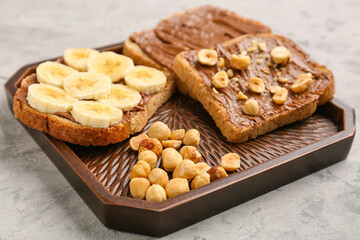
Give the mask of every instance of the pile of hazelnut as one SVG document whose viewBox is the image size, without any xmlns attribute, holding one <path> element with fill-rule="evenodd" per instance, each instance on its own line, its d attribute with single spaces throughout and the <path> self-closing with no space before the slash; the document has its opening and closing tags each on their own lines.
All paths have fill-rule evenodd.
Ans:
<svg viewBox="0 0 360 240">
<path fill-rule="evenodd" d="M 129 143 L 132 150 L 139 152 L 138 157 L 138 161 L 133 167 L 130 173 L 130 183 L 129 185 L 131 197 L 138 199 L 145 199 L 151 202 L 160 202 L 187 192 L 191 189 L 196 189 L 218 179 L 229 176 L 226 171 L 234 171 L 240 167 L 240 158 L 238 154 L 234 153 L 228 153 L 221 158 L 221 166 L 216 166 L 210 167 L 206 162 L 201 162 L 202 156 L 197 149 L 200 142 L 200 135 L 199 131 L 195 129 L 190 129 L 186 133 L 184 129 L 177 129 L 172 132 L 167 125 L 161 122 L 155 122 L 149 128 L 147 134 L 140 134 L 130 139 Z M 163 169 L 156 167 L 160 156 L 161 156 Z M 169 179 L 169 173 L 172 173 L 172 179 Z"/>
</svg>

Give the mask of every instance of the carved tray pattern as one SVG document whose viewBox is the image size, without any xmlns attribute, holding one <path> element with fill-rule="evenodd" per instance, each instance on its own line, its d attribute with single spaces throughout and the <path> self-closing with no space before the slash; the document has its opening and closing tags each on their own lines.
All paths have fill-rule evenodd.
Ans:
<svg viewBox="0 0 360 240">
<path fill-rule="evenodd" d="M 219 165 L 221 156 L 229 152 L 237 152 L 241 158 L 241 165 L 238 171 L 242 171 L 306 146 L 328 137 L 338 132 L 338 126 L 328 118 L 317 112 L 312 116 L 304 120 L 281 128 L 252 140 L 239 144 L 227 143 L 211 118 L 199 103 L 177 92 L 172 98 L 157 111 L 148 123 L 143 132 L 146 132 L 149 126 L 156 121 L 161 121 L 167 124 L 172 130 L 180 128 L 188 129 L 195 128 L 199 130 L 202 136 L 199 148 L 205 162 L 211 165 Z M 137 162 L 137 152 L 131 150 L 127 141 L 103 147 L 85 147 L 68 144 L 80 158 L 87 167 L 91 171 L 110 193 L 116 196 L 129 196 L 128 186 L 129 180 L 128 176 L 132 167 Z M 161 163 L 161 158 L 158 162 L 158 167 Z"/>
</svg>

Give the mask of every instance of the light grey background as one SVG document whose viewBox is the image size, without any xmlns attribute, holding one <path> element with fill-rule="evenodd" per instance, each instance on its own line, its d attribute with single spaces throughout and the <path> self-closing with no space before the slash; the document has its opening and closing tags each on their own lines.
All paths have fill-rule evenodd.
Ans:
<svg viewBox="0 0 360 240">
<path fill-rule="evenodd" d="M 170 239 L 359 239 L 360 229 L 360 187 L 359 138 L 356 138 L 348 158 L 344 161 L 203 221 L 165 237 Z M 135 1 L 94 1 L 84 0 L 54 1 L 0 0 L 0 79 L 1 85 L 19 68 L 25 64 L 61 55 L 66 48 L 75 47 L 97 47 L 122 41 L 133 32 L 152 27 L 160 20 L 175 12 L 207 3 L 206 1 Z M 148 237 L 108 229 L 103 226 L 46 156 L 13 116 L 9 110 L 6 100 L 5 91 L 0 89 L 0 239 L 144 239 Z M 327 0 L 276 1 L 272 0 L 210 1 L 209 3 L 233 10 L 241 15 L 259 20 L 269 25 L 274 32 L 292 38 L 311 54 L 314 59 L 332 70 L 336 79 L 336 96 L 356 108 L 358 120 L 360 109 L 360 2 L 356 0 L 337 1 Z"/>
</svg>

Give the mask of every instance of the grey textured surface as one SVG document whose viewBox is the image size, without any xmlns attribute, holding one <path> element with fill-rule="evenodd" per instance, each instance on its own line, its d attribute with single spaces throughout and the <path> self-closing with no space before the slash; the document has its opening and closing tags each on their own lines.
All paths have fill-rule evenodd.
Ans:
<svg viewBox="0 0 360 240">
<path fill-rule="evenodd" d="M 152 27 L 161 19 L 177 11 L 208 3 L 231 9 L 244 16 L 253 18 L 268 24 L 274 32 L 292 38 L 304 48 L 317 61 L 327 66 L 333 71 L 336 81 L 336 96 L 349 104 L 357 110 L 357 120 L 360 112 L 360 27 L 360 2 L 356 0 L 337 1 L 331 0 L 274 1 L 270 0 L 238 1 L 114 1 L 57 1 L 53 0 L 41 1 L 12 0 L 0 2 L 0 81 L 2 85 L 20 66 L 55 56 L 61 55 L 66 48 L 79 46 L 96 47 L 118 42 L 123 40 L 133 32 Z M 359 138 L 356 137 L 349 156 L 346 160 L 196 224 L 165 237 L 169 239 L 359 239 L 360 229 L 360 157 Z M 148 237 L 110 230 L 103 226 L 55 167 L 22 127 L 13 117 L 7 105 L 5 91 L 0 89 L 0 200 L 0 239 L 144 239 Z"/>
</svg>

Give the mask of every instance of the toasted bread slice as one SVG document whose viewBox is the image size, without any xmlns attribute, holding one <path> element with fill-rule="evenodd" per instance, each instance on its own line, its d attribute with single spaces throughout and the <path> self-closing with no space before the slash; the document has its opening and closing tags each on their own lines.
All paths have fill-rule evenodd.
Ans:
<svg viewBox="0 0 360 240">
<path fill-rule="evenodd" d="M 28 126 L 39 130 L 49 134 L 52 136 L 61 140 L 75 144 L 84 145 L 102 146 L 123 141 L 128 138 L 131 134 L 141 131 L 149 119 L 159 107 L 169 99 L 173 93 L 175 85 L 174 80 L 171 76 L 167 75 L 167 82 L 165 87 L 161 92 L 145 96 L 144 94 L 139 105 L 128 111 L 124 111 L 122 120 L 117 124 L 107 128 L 95 128 L 77 123 L 72 117 L 70 113 L 64 112 L 60 112 L 53 114 L 47 114 L 39 111 L 31 107 L 27 101 L 27 97 L 28 87 L 32 84 L 38 83 L 36 74 L 31 74 L 22 80 L 20 87 L 16 92 L 13 102 L 13 108 L 15 117 Z"/>
<path fill-rule="evenodd" d="M 185 12 L 179 12 L 166 19 L 162 20 L 154 29 L 148 30 L 133 34 L 130 38 L 125 41 L 123 53 L 133 59 L 136 64 L 150 66 L 162 70 L 166 70 L 173 74 L 173 63 L 176 55 L 184 50 L 207 48 L 219 43 L 222 43 L 238 36 L 250 33 L 254 34 L 259 33 L 270 33 L 271 31 L 269 27 L 255 20 L 244 18 L 231 11 L 208 5 L 191 9 Z M 178 89 L 184 93 L 188 92 L 184 86 L 178 85 Z"/>
<path fill-rule="evenodd" d="M 273 130 L 284 125 L 303 119 L 311 115 L 316 110 L 317 106 L 325 103 L 331 99 L 334 93 L 334 79 L 330 70 L 310 60 L 309 56 L 295 44 L 292 40 L 278 35 L 268 34 L 249 35 L 236 38 L 216 47 L 219 57 L 225 58 L 225 66 L 221 68 L 218 63 L 214 66 L 206 66 L 199 63 L 197 57 L 197 51 L 186 51 L 177 55 L 174 65 L 175 71 L 179 78 L 178 84 L 186 86 L 191 97 L 200 101 L 212 117 L 224 136 L 231 142 L 242 142 Z M 251 62 L 247 69 L 242 71 L 233 69 L 235 79 L 229 82 L 228 87 L 215 89 L 212 84 L 212 78 L 218 71 L 231 69 L 230 64 L 230 58 L 232 54 L 241 54 L 241 52 L 250 56 Z M 291 53 L 290 62 L 282 66 L 277 66 L 271 61 L 270 51 L 277 46 L 285 46 Z M 247 115 L 241 110 L 246 100 L 238 99 L 239 90 L 250 99 L 255 99 L 259 103 L 260 109 L 258 114 L 254 116 Z M 292 92 L 291 86 L 299 75 L 311 73 L 313 81 L 306 91 L 299 93 Z M 275 104 L 269 89 L 273 86 L 279 86 L 288 89 L 288 97 L 284 104 Z M 264 81 L 266 90 L 260 94 L 249 91 L 248 80 L 255 77 L 260 78 Z M 266 49 L 261 50 L 256 46 L 255 42 L 266 43 Z M 279 82 L 280 78 L 287 78 L 287 83 Z"/>
</svg>

